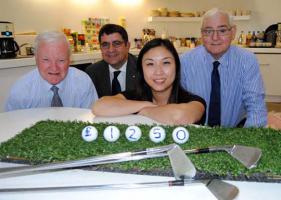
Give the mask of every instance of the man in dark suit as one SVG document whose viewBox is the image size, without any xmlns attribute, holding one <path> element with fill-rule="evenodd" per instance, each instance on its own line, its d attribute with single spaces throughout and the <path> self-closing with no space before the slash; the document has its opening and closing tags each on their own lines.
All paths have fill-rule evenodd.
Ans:
<svg viewBox="0 0 281 200">
<path fill-rule="evenodd" d="M 85 71 L 90 76 L 92 80 L 95 85 L 99 98 L 103 96 L 109 96 L 117 94 L 125 90 L 135 90 L 137 86 L 137 79 L 136 64 L 137 58 L 129 53 L 130 45 L 128 39 L 128 35 L 125 29 L 121 26 L 114 24 L 105 24 L 101 29 L 98 37 L 102 54 L 103 60 L 97 62 L 87 67 Z"/>
</svg>

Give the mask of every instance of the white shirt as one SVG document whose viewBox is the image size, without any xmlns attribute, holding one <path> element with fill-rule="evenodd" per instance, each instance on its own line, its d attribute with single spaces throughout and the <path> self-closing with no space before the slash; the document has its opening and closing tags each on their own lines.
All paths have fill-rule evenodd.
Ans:
<svg viewBox="0 0 281 200">
<path fill-rule="evenodd" d="M 116 71 L 120 71 L 120 73 L 117 78 L 119 82 L 121 87 L 121 91 L 125 91 L 126 89 L 126 76 L 127 60 L 122 66 L 121 68 L 117 69 L 114 68 L 110 65 L 109 65 L 110 79 L 111 84 L 114 77 L 114 72 Z"/>
<path fill-rule="evenodd" d="M 53 96 L 53 92 L 51 90 L 52 85 L 42 78 L 37 68 L 22 76 L 11 89 L 9 96 L 7 100 L 5 110 L 8 111 L 20 109 L 36 108 L 45 107 L 50 107 Z M 73 67 L 69 67 L 67 75 L 60 83 L 56 85 L 59 89 L 58 92 L 61 99 L 64 107 L 72 107 L 87 108 L 91 108 L 92 103 L 96 101 L 98 97 L 95 87 L 89 76 L 84 72 Z"/>
</svg>

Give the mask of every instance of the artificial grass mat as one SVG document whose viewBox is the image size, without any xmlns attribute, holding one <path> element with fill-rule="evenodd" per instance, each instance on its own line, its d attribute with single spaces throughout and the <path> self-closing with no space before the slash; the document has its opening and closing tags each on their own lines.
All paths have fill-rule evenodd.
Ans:
<svg viewBox="0 0 281 200">
<path fill-rule="evenodd" d="M 125 136 L 125 131 L 128 125 L 120 124 L 98 123 L 98 124 L 74 121 L 70 122 L 54 121 L 49 120 L 47 121 L 40 121 L 33 126 L 24 130 L 19 134 L 0 145 L 0 157 L 3 158 L 10 156 L 23 158 L 33 163 L 45 163 L 77 159 L 100 155 L 131 151 L 138 151 L 147 148 L 170 144 L 174 143 L 172 137 L 172 132 L 175 126 L 164 126 L 166 133 L 166 138 L 163 142 L 156 144 L 149 140 L 149 130 L 153 127 L 148 125 L 138 125 L 142 131 L 142 136 L 140 140 L 136 142 L 129 142 Z M 223 152 L 199 154 L 192 154 L 188 155 L 198 171 L 197 175 L 197 179 L 209 177 L 221 178 L 234 180 L 236 179 L 260 181 L 280 181 L 281 169 L 281 132 L 272 129 L 264 128 L 198 128 L 191 126 L 186 126 L 190 134 L 189 139 L 185 144 L 179 145 L 183 149 L 203 148 L 212 146 L 231 145 L 237 144 L 262 148 L 262 156 L 256 168 L 248 169 L 241 164 L 227 153 Z M 98 169 L 123 172 L 136 172 L 142 174 L 152 174 L 171 175 L 171 167 L 168 158 L 157 158 L 138 161 L 133 161 L 116 164 L 109 164 L 96 168 Z M 103 139 L 103 130 L 110 125 L 116 125 L 120 130 L 120 137 L 116 142 L 110 143 Z M 81 134 L 82 129 L 87 125 L 91 125 L 96 127 L 98 131 L 98 139 L 92 142 L 86 142 L 82 139 Z M 271 179 L 270 177 L 276 177 Z"/>
</svg>

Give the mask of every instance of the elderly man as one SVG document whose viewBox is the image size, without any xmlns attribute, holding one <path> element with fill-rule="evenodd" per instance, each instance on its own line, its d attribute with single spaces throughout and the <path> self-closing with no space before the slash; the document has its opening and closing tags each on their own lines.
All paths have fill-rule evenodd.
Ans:
<svg viewBox="0 0 281 200">
<path fill-rule="evenodd" d="M 267 125 L 267 112 L 264 100 L 265 95 L 262 78 L 260 72 L 257 60 L 254 54 L 244 49 L 231 45 L 232 40 L 235 38 L 236 28 L 232 20 L 231 16 L 227 13 L 218 9 L 214 8 L 205 13 L 202 20 L 201 34 L 203 45 L 181 55 L 181 63 L 182 67 L 181 80 L 182 86 L 189 91 L 204 98 L 207 104 L 207 113 L 206 124 L 210 126 L 215 126 L 234 127 L 238 126 L 251 127 L 261 127 Z"/>
<path fill-rule="evenodd" d="M 99 97 L 105 96 L 109 96 L 114 95 L 126 90 L 135 90 L 136 88 L 137 81 L 136 62 L 137 58 L 133 55 L 129 54 L 130 44 L 128 40 L 128 35 L 125 29 L 121 26 L 114 24 L 105 24 L 101 29 L 99 33 L 99 41 L 103 60 L 93 64 L 86 68 L 86 72 L 91 78 L 96 87 L 97 91 Z"/>
<path fill-rule="evenodd" d="M 59 107 L 63 106 L 68 107 L 90 108 L 92 104 L 98 98 L 96 90 L 91 80 L 87 74 L 73 67 L 69 67 L 70 61 L 70 47 L 68 41 L 63 33 L 57 32 L 44 32 L 35 38 L 35 55 L 36 63 L 38 67 L 25 75 L 15 83 L 11 90 L 7 100 L 5 110 L 8 111 L 19 109 L 35 108 L 42 107 Z"/>
</svg>

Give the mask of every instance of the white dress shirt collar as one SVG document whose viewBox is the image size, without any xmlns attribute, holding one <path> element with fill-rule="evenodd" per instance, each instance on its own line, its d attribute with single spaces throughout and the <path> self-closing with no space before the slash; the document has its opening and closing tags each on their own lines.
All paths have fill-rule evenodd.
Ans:
<svg viewBox="0 0 281 200">
<path fill-rule="evenodd" d="M 127 61 L 120 67 L 122 68 L 116 69 L 114 68 L 110 65 L 109 65 L 110 79 L 111 84 L 114 76 L 113 72 L 114 73 L 116 71 L 121 71 L 117 78 L 119 82 L 121 87 L 121 91 L 125 91 L 126 87 L 126 73 L 127 65 Z"/>
</svg>

